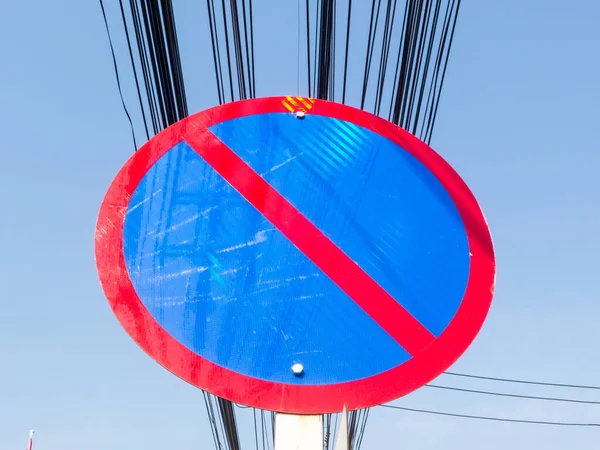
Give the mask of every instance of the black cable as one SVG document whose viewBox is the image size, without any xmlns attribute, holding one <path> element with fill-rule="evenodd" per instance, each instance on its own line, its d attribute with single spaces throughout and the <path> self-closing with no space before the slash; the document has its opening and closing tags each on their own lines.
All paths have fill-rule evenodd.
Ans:
<svg viewBox="0 0 600 450">
<path fill-rule="evenodd" d="M 436 5 L 433 14 L 432 27 L 431 25 L 432 33 L 429 33 L 430 37 L 426 55 L 426 59 L 424 67 L 424 73 L 428 75 L 432 56 L 435 38 L 435 32 L 439 19 L 441 7 L 441 0 L 436 0 Z M 424 77 L 419 93 L 416 114 L 416 118 L 420 117 L 424 98 L 427 81 L 427 77 Z M 433 86 L 433 81 L 434 77 L 432 75 L 430 82 L 430 86 L 429 93 L 431 93 L 431 86 Z M 416 135 L 417 121 L 412 131 L 412 134 Z M 426 122 L 424 119 L 421 126 L 421 134 L 423 130 L 423 127 Z M 426 107 L 424 115 L 427 116 L 427 109 Z"/>
<path fill-rule="evenodd" d="M 412 81 L 408 87 L 408 99 L 407 103 L 405 128 L 410 131 L 413 123 L 418 123 L 419 118 L 414 116 L 414 110 L 416 98 L 417 86 L 422 78 L 421 73 L 421 69 L 423 61 L 424 48 L 426 43 L 427 31 L 429 24 L 429 20 L 431 8 L 431 0 L 423 0 L 420 5 L 419 18 L 417 25 L 417 30 L 415 34 L 415 42 L 413 66 L 412 75 L 413 73 Z"/>
<path fill-rule="evenodd" d="M 433 108 L 434 108 L 437 94 L 438 82 L 440 75 L 444 53 L 448 32 L 448 24 L 449 26 L 452 11 L 450 2 L 448 3 L 442 24 L 441 37 L 440 36 L 441 43 L 438 49 L 435 60 L 432 79 L 430 83 L 425 113 L 427 119 L 422 122 L 420 135 L 423 139 L 429 134 L 429 130 L 431 126 Z"/>
<path fill-rule="evenodd" d="M 229 77 L 230 93 L 231 97 L 231 101 L 234 101 L 233 81 L 231 63 L 230 49 L 229 42 L 227 20 L 226 15 L 227 17 L 226 11 L 225 0 L 222 0 L 223 16 L 223 21 L 225 37 L 225 44 L 227 58 L 227 62 Z"/>
<path fill-rule="evenodd" d="M 358 440 L 356 444 L 355 449 L 357 450 L 361 448 L 364 435 L 366 428 L 366 426 L 370 412 L 370 409 L 366 409 L 361 428 L 359 433 Z"/>
<path fill-rule="evenodd" d="M 173 14 L 173 9 L 172 0 L 161 0 L 162 22 L 161 20 L 164 36 L 163 46 L 165 57 L 167 64 L 166 70 L 170 77 L 170 88 L 172 93 L 173 103 L 173 108 L 175 112 L 174 118 L 177 122 L 188 115 L 181 63 L 179 56 L 179 49 L 177 36 Z"/>
<path fill-rule="evenodd" d="M 431 6 L 431 0 L 425 0 L 422 12 L 420 19 L 418 37 L 415 36 L 417 43 L 414 55 L 415 55 L 414 68 L 414 76 L 409 88 L 409 98 L 407 112 L 406 114 L 407 120 L 405 125 L 406 129 L 410 131 L 413 127 L 412 123 L 417 124 L 419 118 L 414 116 L 413 112 L 415 104 L 416 95 L 419 83 L 423 78 L 421 75 L 421 67 L 423 60 L 423 53 L 427 39 Z"/>
<path fill-rule="evenodd" d="M 395 100 L 397 96 L 397 92 L 401 85 L 397 82 L 400 75 L 400 67 L 401 59 L 403 51 L 403 45 L 399 45 L 398 48 L 397 58 L 396 62 L 394 80 L 392 86 L 392 91 L 388 117 L 388 121 L 396 123 L 393 119 L 393 114 L 396 109 L 397 101 Z M 406 1 L 401 31 L 400 33 L 401 39 L 401 43 L 404 38 L 410 7 L 410 2 Z"/>
<path fill-rule="evenodd" d="M 331 35 L 329 48 L 330 54 L 330 58 L 329 73 L 328 77 L 329 79 L 330 91 L 328 100 L 335 101 L 335 86 L 336 48 L 336 32 L 337 2 L 336 0 L 332 0 L 331 11 L 330 10 L 331 18 Z"/>
<path fill-rule="evenodd" d="M 217 401 L 220 410 L 223 423 L 224 432 L 228 443 L 228 447 L 232 450 L 240 450 L 240 445 L 239 438 L 233 405 L 233 403 L 224 399 L 217 397 Z"/>
<path fill-rule="evenodd" d="M 334 433 L 336 429 L 337 431 L 339 423 L 341 423 L 339 420 L 339 414 L 335 414 L 334 424 L 333 425 Z M 337 435 L 337 434 L 334 434 L 335 437 L 334 436 L 334 441 L 336 441 L 338 436 Z"/>
<path fill-rule="evenodd" d="M 318 42 L 319 46 L 315 50 L 317 59 L 316 63 L 317 75 L 315 82 L 316 93 L 315 98 L 327 99 L 327 94 L 322 94 L 323 86 L 323 74 L 324 66 L 323 62 L 326 44 L 325 40 L 327 35 L 326 30 L 327 25 L 325 21 L 325 17 L 327 6 L 330 0 L 321 0 L 321 7 L 318 11 L 319 17 L 319 25 L 318 29 L 319 37 Z"/>
<path fill-rule="evenodd" d="M 454 21 L 450 38 L 448 49 L 441 80 L 437 99 L 432 118 L 429 136 L 427 136 L 426 141 L 429 144 L 437 115 L 441 93 L 446 73 L 449 57 L 450 51 L 454 37 L 455 28 L 458 16 L 458 11 L 460 7 L 460 0 L 458 0 L 456 12 L 454 17 Z"/>
<path fill-rule="evenodd" d="M 243 53 L 241 41 L 241 34 L 237 4 L 237 0 L 230 0 L 231 21 L 232 27 L 233 42 L 236 65 L 236 72 L 238 83 L 238 87 L 239 99 L 243 99 L 247 98 L 246 91 L 243 58 Z"/>
<path fill-rule="evenodd" d="M 146 134 L 146 139 L 149 140 L 150 138 L 149 132 L 147 124 L 145 112 L 140 89 L 139 82 L 137 74 L 136 65 L 134 60 L 132 48 L 127 23 L 123 6 L 123 1 L 119 0 L 119 4 L 120 8 L 123 25 L 125 32 L 127 44 L 134 76 L 137 93 L 143 120 Z"/>
<path fill-rule="evenodd" d="M 408 51 L 406 55 L 404 69 L 405 76 L 402 83 L 402 95 L 403 101 L 401 106 L 401 110 L 399 118 L 399 123 L 404 129 L 408 128 L 407 111 L 410 105 L 409 91 L 412 83 L 411 82 L 414 76 L 415 59 L 417 54 L 417 41 L 419 33 L 419 25 L 423 11 L 423 0 L 416 2 L 414 7 L 409 30 L 410 35 Z"/>
<path fill-rule="evenodd" d="M 215 46 L 217 54 L 218 68 L 219 72 L 220 86 L 222 102 L 225 103 L 225 85 L 222 67 L 221 58 L 221 54 L 217 29 L 217 22 L 215 9 L 214 0 L 210 0 L 211 4 L 211 9 L 212 19 L 215 29 Z"/>
<path fill-rule="evenodd" d="M 354 440 L 356 433 L 356 427 L 357 417 L 360 413 L 360 411 L 350 411 L 348 414 L 348 437 L 349 445 L 352 449 Z"/>
<path fill-rule="evenodd" d="M 301 27 L 301 4 L 300 0 L 297 0 L 297 19 L 296 23 L 297 29 L 297 47 L 296 52 L 297 50 L 296 61 L 296 94 L 301 96 L 300 85 L 300 81 L 301 51 L 301 34 L 302 36 Z"/>
<path fill-rule="evenodd" d="M 103 16 L 107 34 L 111 51 L 113 62 L 116 79 L 119 93 L 123 108 L 130 124 L 131 130 L 134 146 L 134 151 L 137 151 L 137 146 L 133 124 L 129 113 L 125 104 L 122 92 L 118 69 L 116 58 L 107 19 L 104 7 L 102 0 L 100 0 L 100 4 L 102 11 Z"/>
<path fill-rule="evenodd" d="M 311 57 L 310 46 L 311 48 L 310 41 L 310 19 L 309 0 L 306 0 L 306 30 L 307 52 L 307 70 L 308 78 L 307 76 L 308 92 L 309 98 L 312 94 L 311 85 Z"/>
<path fill-rule="evenodd" d="M 321 4 L 320 17 L 318 56 L 318 77 L 316 81 L 316 98 L 327 100 L 331 100 L 333 96 L 332 93 L 332 51 L 334 28 L 334 8 L 335 0 L 322 0 Z"/>
<path fill-rule="evenodd" d="M 266 441 L 268 449 L 269 447 L 272 448 L 273 446 L 273 442 L 270 443 L 269 440 L 270 433 L 268 431 L 268 427 L 267 429 L 268 424 L 266 423 L 269 421 L 265 420 L 264 423 L 264 432 L 266 436 Z M 263 411 L 263 415 L 265 412 L 266 411 Z M 272 438 L 272 435 L 271 436 Z"/>
<path fill-rule="evenodd" d="M 403 24 L 403 32 L 401 38 L 401 43 L 398 54 L 396 83 L 395 90 L 393 111 L 390 119 L 393 123 L 400 124 L 400 114 L 404 99 L 403 95 L 407 77 L 408 70 L 407 66 L 408 62 L 408 57 L 410 50 L 415 9 L 416 7 L 414 1 L 407 1 L 405 12 L 405 20 Z"/>
<path fill-rule="evenodd" d="M 223 104 L 223 99 L 221 89 L 221 83 L 219 75 L 219 65 L 217 59 L 217 53 L 215 41 L 215 30 L 213 26 L 213 21 L 212 19 L 213 11 L 211 7 L 211 0 L 207 0 L 207 7 L 210 33 L 213 56 L 213 60 L 216 80 L 218 97 L 219 104 Z"/>
<path fill-rule="evenodd" d="M 378 73 L 378 77 L 375 101 L 374 113 L 378 115 L 380 114 L 381 105 L 385 86 L 385 79 L 387 71 L 389 55 L 395 18 L 397 4 L 397 0 L 393 0 L 393 7 L 392 4 L 392 0 L 388 0 L 388 5 L 386 9 L 386 17 L 385 21 L 381 55 L 380 60 L 380 65 Z M 391 18 L 390 15 L 390 8 L 391 10 Z"/>
<path fill-rule="evenodd" d="M 600 423 L 584 423 L 562 422 L 539 421 L 496 417 L 472 415 L 461 414 L 427 410 L 410 408 L 384 404 L 385 405 L 380 405 L 380 407 L 420 413 L 452 417 L 472 419 L 493 421 L 515 423 L 559 426 L 582 427 L 600 427 Z"/>
<path fill-rule="evenodd" d="M 365 61 L 365 65 L 363 77 L 363 81 L 362 94 L 360 108 L 364 110 L 364 106 L 366 98 L 368 80 L 369 76 L 369 68 L 370 66 L 369 55 L 371 52 L 372 42 L 375 38 L 375 32 L 374 28 L 376 27 L 375 10 L 376 0 L 372 0 L 371 14 L 370 17 L 369 33 L 367 41 L 367 49 Z M 379 1 L 380 6 L 381 1 Z"/>
<path fill-rule="evenodd" d="M 223 415 L 223 412 L 220 407 L 220 398 L 212 395 L 213 394 L 208 394 L 209 398 L 214 399 L 217 404 L 217 407 L 219 412 L 218 419 L 220 428 L 220 432 L 223 437 L 223 441 L 226 449 L 231 450 L 229 437 L 227 432 L 225 428 L 225 423 Z"/>
<path fill-rule="evenodd" d="M 332 415 L 330 414 L 325 414 L 323 417 L 323 427 L 324 449 L 328 450 L 330 448 L 331 432 L 331 419 Z"/>
<path fill-rule="evenodd" d="M 313 90 L 311 94 L 308 94 L 313 97 L 317 97 L 316 93 L 317 91 L 317 79 L 318 57 L 318 50 L 320 45 L 319 38 L 320 34 L 319 31 L 322 25 L 320 22 L 320 15 L 319 13 L 321 9 L 321 0 L 317 0 L 315 12 L 315 34 L 314 41 L 313 74 Z"/>
<path fill-rule="evenodd" d="M 342 103 L 345 103 L 346 95 L 347 77 L 348 65 L 349 45 L 351 22 L 352 0 L 348 0 L 347 28 L 346 29 L 345 53 L 344 62 L 343 82 L 342 99 Z"/>
<path fill-rule="evenodd" d="M 362 422 L 362 418 L 364 415 L 364 409 L 355 411 L 352 429 L 352 433 L 349 433 L 350 448 L 355 449 L 358 442 L 358 437 L 360 430 Z"/>
<path fill-rule="evenodd" d="M 250 23 L 250 37 L 251 41 L 250 45 L 251 49 L 252 63 L 251 72 L 252 70 L 252 92 L 251 96 L 253 99 L 256 95 L 256 88 L 255 65 L 254 39 L 253 26 L 253 13 L 252 0 L 249 0 L 249 7 L 250 15 L 249 13 Z"/>
<path fill-rule="evenodd" d="M 172 0 L 161 0 L 160 7 L 161 14 L 159 24 L 162 25 L 163 39 L 161 43 L 166 63 L 165 72 L 168 74 L 169 86 L 171 93 L 174 123 L 182 119 L 188 115 L 187 104 L 184 85 L 177 34 L 173 14 L 173 7 Z"/>
<path fill-rule="evenodd" d="M 248 76 L 248 86 L 249 96 L 254 99 L 254 94 L 252 88 L 251 61 L 250 56 L 249 43 L 248 30 L 247 19 L 246 4 L 246 0 L 242 0 L 242 11 L 243 19 L 244 37 L 246 56 L 246 63 L 248 68 L 247 72 Z"/>
<path fill-rule="evenodd" d="M 434 73 L 430 87 L 430 92 L 428 96 L 428 102 L 426 110 L 429 114 L 427 120 L 423 122 L 421 134 L 426 141 L 433 123 L 433 112 L 436 102 L 436 100 L 439 96 L 439 90 L 438 90 L 440 75 L 442 68 L 442 63 L 444 59 L 445 50 L 454 7 L 454 2 L 452 3 L 448 3 L 442 24 L 442 27 L 440 40 L 441 42 L 439 46 L 433 71 Z M 423 126 L 428 126 L 423 134 Z"/>
<path fill-rule="evenodd" d="M 209 421 L 211 426 L 211 430 L 216 449 L 221 450 L 222 448 L 218 432 L 218 427 L 216 423 L 214 411 L 211 398 L 209 394 L 204 391 L 202 391 L 207 411 L 209 417 Z"/>
<path fill-rule="evenodd" d="M 265 412 L 261 410 L 260 415 L 260 427 L 262 435 L 263 446 L 263 450 L 266 450 L 265 439 Z"/>
<path fill-rule="evenodd" d="M 600 386 L 591 385 L 569 384 L 535 381 L 518 379 L 484 376 L 462 373 L 448 371 L 443 373 L 445 375 L 491 381 L 511 383 L 531 385 L 545 386 L 569 388 L 596 390 L 600 390 Z"/>
<path fill-rule="evenodd" d="M 256 416 L 256 409 L 253 409 L 253 419 L 255 435 L 255 450 L 259 450 L 258 435 L 257 423 Z"/>
<path fill-rule="evenodd" d="M 385 9 L 386 10 L 384 22 L 384 27 L 382 35 L 382 50 L 379 57 L 379 67 L 378 71 L 377 80 L 375 84 L 375 94 L 374 107 L 373 112 L 377 114 L 380 92 L 382 90 L 383 84 L 382 79 L 385 75 L 385 65 L 384 63 L 387 44 L 388 34 L 390 30 L 390 26 L 391 0 L 387 0 L 387 5 Z"/>
<path fill-rule="evenodd" d="M 158 130 L 165 129 L 169 122 L 163 99 L 164 90 L 162 88 L 154 45 L 154 40 L 148 16 L 148 10 L 146 7 L 145 0 L 141 0 L 141 18 L 140 20 L 144 27 L 145 33 L 149 64 L 152 70 L 151 80 L 153 80 L 153 91 L 156 95 L 156 99 L 158 124 Z"/>
<path fill-rule="evenodd" d="M 163 10 L 163 14 L 165 18 L 165 23 L 164 25 L 166 36 L 169 60 L 171 62 L 173 77 L 173 85 L 178 112 L 177 121 L 188 116 L 188 112 L 187 101 L 185 93 L 184 80 L 182 66 L 180 56 L 179 46 L 174 17 L 173 5 L 171 0 L 162 0 Z"/>
<path fill-rule="evenodd" d="M 271 436 L 273 445 L 274 447 L 275 437 L 275 433 L 276 417 L 276 413 L 272 411 L 271 412 L 270 414 L 271 418 Z"/>
<path fill-rule="evenodd" d="M 470 393 L 488 395 L 506 397 L 526 399 L 561 402 L 585 404 L 591 404 L 600 405 L 600 401 L 593 401 L 573 399 L 558 397 L 552 397 L 538 396 L 514 394 L 480 390 L 462 388 L 439 385 L 431 384 L 427 384 L 426 387 L 447 390 Z"/>
<path fill-rule="evenodd" d="M 137 49 L 141 64 L 142 70 L 142 74 L 144 78 L 144 85 L 154 134 L 157 134 L 160 130 L 158 114 L 158 108 L 155 89 L 150 71 L 146 44 L 146 40 L 142 31 L 142 26 L 136 0 L 130 0 L 130 8 L 134 24 L 134 29 L 136 36 Z"/>
<path fill-rule="evenodd" d="M 142 0 L 142 10 L 146 13 L 151 45 L 151 53 L 158 77 L 158 85 L 157 89 L 160 94 L 159 96 L 162 100 L 162 106 L 165 116 L 163 127 L 164 128 L 176 122 L 176 113 L 172 96 L 172 91 L 170 88 L 170 77 L 168 63 L 166 60 L 166 52 L 164 48 L 164 37 L 161 25 L 159 19 L 160 14 L 158 10 L 158 3 L 148 0 Z"/>
</svg>

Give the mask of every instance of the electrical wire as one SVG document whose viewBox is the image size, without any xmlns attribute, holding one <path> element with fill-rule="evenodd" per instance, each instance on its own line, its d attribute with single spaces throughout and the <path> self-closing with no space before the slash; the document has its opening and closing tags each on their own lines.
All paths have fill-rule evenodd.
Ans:
<svg viewBox="0 0 600 450">
<path fill-rule="evenodd" d="M 568 384 L 550 382 L 534 381 L 529 380 L 484 376 L 447 371 L 443 374 L 446 375 L 460 377 L 492 381 L 500 382 L 521 384 L 542 386 L 546 386 L 579 389 L 600 390 L 600 386 L 594 385 Z"/>
<path fill-rule="evenodd" d="M 342 103 L 346 103 L 346 96 L 347 78 L 348 66 L 349 48 L 350 32 L 351 28 L 352 6 L 352 0 L 348 0 L 347 22 L 346 31 L 345 52 L 344 63 L 343 80 Z"/>
<path fill-rule="evenodd" d="M 379 406 L 379 407 L 399 410 L 418 413 L 452 417 L 470 419 L 493 421 L 524 424 L 547 425 L 555 426 L 578 427 L 600 427 L 600 423 L 587 423 L 565 422 L 542 421 L 497 417 L 461 414 L 437 411 L 402 407 L 394 405 L 385 404 Z"/>
<path fill-rule="evenodd" d="M 148 130 L 148 126 L 143 104 L 139 82 L 136 66 L 134 59 L 129 32 L 126 19 L 122 0 L 119 3 L 121 13 L 122 21 L 125 32 L 128 50 L 133 71 L 138 99 L 143 119 L 144 126 L 147 140 L 151 138 Z"/>
<path fill-rule="evenodd" d="M 100 4 L 105 25 L 110 47 L 114 68 L 118 89 L 123 108 L 128 120 L 130 124 L 132 135 L 134 147 L 134 151 L 137 151 L 137 144 L 132 120 L 128 110 L 125 103 L 122 91 L 118 67 L 115 55 L 114 48 L 109 27 L 104 6 L 103 2 L 104 1 L 100 0 Z"/>
<path fill-rule="evenodd" d="M 481 390 L 454 387 L 431 384 L 427 384 L 426 387 L 444 390 L 448 390 L 460 392 L 477 394 L 495 396 L 516 398 L 546 401 L 561 402 L 596 405 L 600 405 L 600 401 L 583 400 L 557 397 L 551 397 L 515 394 Z"/>
<path fill-rule="evenodd" d="M 217 89 L 218 100 L 219 104 L 224 104 L 224 96 L 222 82 L 222 69 L 220 63 L 220 50 L 218 46 L 218 40 L 215 31 L 216 23 L 213 25 L 214 9 L 214 2 L 211 0 L 207 0 L 207 7 L 212 49 L 213 55 L 213 60 Z"/>
<path fill-rule="evenodd" d="M 220 104 L 225 102 L 249 98 L 254 98 L 256 87 L 255 71 L 253 9 L 252 1 L 241 0 L 241 17 L 237 0 L 230 0 L 228 10 L 225 0 L 221 0 L 221 10 L 217 12 L 213 0 L 207 0 L 207 12 L 209 19 L 209 26 L 218 95 Z M 225 86 L 229 87 L 229 99 L 225 95 Z M 225 40 L 223 49 L 219 36 L 223 36 Z M 227 66 L 226 71 L 222 70 L 223 65 Z M 221 16 L 221 20 L 217 20 L 217 15 Z"/>
</svg>

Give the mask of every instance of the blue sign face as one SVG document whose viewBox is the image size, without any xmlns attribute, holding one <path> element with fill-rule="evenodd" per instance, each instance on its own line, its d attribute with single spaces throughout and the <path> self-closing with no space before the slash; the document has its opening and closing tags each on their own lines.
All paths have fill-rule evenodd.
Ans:
<svg viewBox="0 0 600 450">
<path fill-rule="evenodd" d="M 330 386 L 371 380 L 423 358 L 423 366 L 433 365 L 422 356 L 452 324 L 465 298 L 472 271 L 470 233 L 455 198 L 437 175 L 412 151 L 374 126 L 317 113 L 317 108 L 300 119 L 293 113 L 275 110 L 217 120 L 197 135 L 173 141 L 148 167 L 131 190 L 121 231 L 123 264 L 132 287 L 150 318 L 178 345 L 216 367 L 246 379 L 290 387 Z M 302 364 L 302 374 L 292 371 L 293 364 Z M 234 399 L 243 403 L 247 392 Z"/>
</svg>

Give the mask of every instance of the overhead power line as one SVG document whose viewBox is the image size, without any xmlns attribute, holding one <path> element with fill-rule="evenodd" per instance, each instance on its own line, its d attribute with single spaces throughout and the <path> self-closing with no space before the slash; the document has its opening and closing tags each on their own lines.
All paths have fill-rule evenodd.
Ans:
<svg viewBox="0 0 600 450">
<path fill-rule="evenodd" d="M 461 414 L 412 408 L 403 407 L 394 405 L 384 404 L 385 405 L 380 405 L 380 407 L 418 413 L 452 417 L 470 419 L 493 421 L 502 422 L 541 425 L 560 426 L 571 427 L 600 427 L 600 423 L 587 423 L 565 422 L 541 421 L 498 417 L 474 415 Z"/>
<path fill-rule="evenodd" d="M 600 390 L 600 386 L 575 384 L 568 384 L 548 382 L 527 380 L 484 376 L 447 371 L 443 374 L 452 376 L 492 381 L 511 383 L 532 385 L 545 386 L 580 389 Z"/>
<path fill-rule="evenodd" d="M 351 30 L 361 28 L 356 26 L 357 22 L 365 22 L 365 17 L 353 13 L 353 4 L 351 0 L 305 0 L 307 91 L 309 96 L 332 101 L 351 102 L 352 92 L 359 94 L 356 106 L 382 116 L 429 143 L 432 136 L 454 36 L 461 0 L 405 0 L 403 13 L 397 0 L 372 0 L 369 8 L 368 33 L 364 40 L 352 39 Z M 350 81 L 348 74 L 350 65 L 360 68 L 362 79 Z M 341 55 L 343 66 L 336 71 L 337 54 Z M 343 26 L 336 30 L 337 21 Z"/>
<path fill-rule="evenodd" d="M 254 32 L 253 4 L 251 0 L 228 0 L 229 6 L 222 0 L 220 5 L 213 0 L 207 0 L 207 12 L 217 89 L 219 104 L 255 97 L 256 88 Z"/>
<path fill-rule="evenodd" d="M 600 405 L 600 401 L 583 400 L 557 397 L 551 397 L 515 394 L 481 390 L 470 389 L 447 386 L 431 384 L 427 384 L 426 387 L 447 390 L 469 393 L 486 395 L 515 398 L 535 400 L 559 402 L 576 403 L 581 404 Z"/>
<path fill-rule="evenodd" d="M 114 48 L 106 14 L 103 2 L 104 1 L 100 0 L 100 4 L 108 38 L 111 52 L 117 85 L 119 94 L 123 108 L 129 122 L 131 129 L 134 146 L 134 150 L 137 150 L 137 145 L 133 123 L 131 117 L 124 100 L 116 57 L 115 56 Z"/>
</svg>

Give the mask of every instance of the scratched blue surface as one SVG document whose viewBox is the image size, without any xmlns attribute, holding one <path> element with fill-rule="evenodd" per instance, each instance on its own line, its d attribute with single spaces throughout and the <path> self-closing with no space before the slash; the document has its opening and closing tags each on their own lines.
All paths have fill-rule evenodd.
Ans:
<svg viewBox="0 0 600 450">
<path fill-rule="evenodd" d="M 298 384 L 325 384 L 356 380 L 382 372 L 408 360 L 409 355 L 376 324 L 326 276 L 192 150 L 182 142 L 166 154 L 150 169 L 133 194 L 124 223 L 124 253 L 127 269 L 135 289 L 146 308 L 168 333 L 188 348 L 217 364 L 242 374 L 270 381 Z M 291 366 L 297 362 L 304 364 L 306 376 L 299 378 L 292 375 Z M 323 207 L 335 200 L 331 196 Z"/>
<path fill-rule="evenodd" d="M 287 199 L 430 331 L 437 336 L 444 330 L 457 311 L 466 288 L 470 264 L 469 248 L 464 226 L 454 203 L 437 179 L 414 157 L 390 141 L 371 131 L 347 122 L 309 114 L 302 121 L 288 113 L 271 113 L 238 118 L 213 126 L 210 130 Z"/>
</svg>

